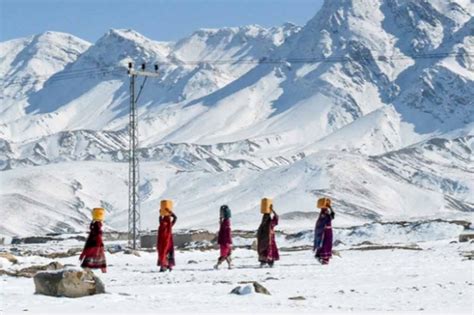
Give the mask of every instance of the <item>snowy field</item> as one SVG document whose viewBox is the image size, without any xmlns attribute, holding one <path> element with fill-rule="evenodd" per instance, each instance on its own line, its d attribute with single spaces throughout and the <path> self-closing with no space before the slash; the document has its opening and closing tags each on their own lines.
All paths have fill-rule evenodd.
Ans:
<svg viewBox="0 0 474 315">
<path fill-rule="evenodd" d="M 56 314 L 85 313 L 89 314 L 116 313 L 252 313 L 256 312 L 315 313 L 340 312 L 344 313 L 391 312 L 456 313 L 473 314 L 473 261 L 462 258 L 461 253 L 472 249 L 472 243 L 456 243 L 452 239 L 417 243 L 422 250 L 393 249 L 387 250 L 349 250 L 350 247 L 336 247 L 341 257 L 335 256 L 328 266 L 317 264 L 310 251 L 281 252 L 281 259 L 273 269 L 258 267 L 256 251 L 238 248 L 234 253 L 234 269 L 229 270 L 224 265 L 217 271 L 212 268 L 219 251 L 176 251 L 177 265 L 172 272 L 159 273 L 156 264 L 156 253 L 140 251 L 140 257 L 119 253 L 107 255 L 109 267 L 107 274 L 97 273 L 106 286 L 106 294 L 74 299 L 49 297 L 34 294 L 33 279 L 1 276 L 1 314 L 35 314 L 39 313 Z M 254 293 L 239 295 L 229 294 L 231 290 L 245 281 L 257 281 L 271 291 L 271 296 Z M 0 257 L 3 269 L 23 268 L 30 265 L 50 263 L 51 259 L 34 256 L 20 256 L 18 264 L 12 265 Z M 63 264 L 79 265 L 77 256 L 55 259 Z"/>
</svg>

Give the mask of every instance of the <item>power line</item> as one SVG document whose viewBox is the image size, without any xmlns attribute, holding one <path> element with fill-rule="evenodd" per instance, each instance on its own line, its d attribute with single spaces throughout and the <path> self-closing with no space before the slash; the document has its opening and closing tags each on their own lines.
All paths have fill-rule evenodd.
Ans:
<svg viewBox="0 0 474 315">
<path fill-rule="evenodd" d="M 260 64 L 274 64 L 335 63 L 365 61 L 393 61 L 408 60 L 431 59 L 440 59 L 454 57 L 461 57 L 463 56 L 474 57 L 474 52 L 466 52 L 462 53 L 456 52 L 439 52 L 437 53 L 426 53 L 407 55 L 378 55 L 368 54 L 358 57 L 344 56 L 340 56 L 301 58 L 276 58 L 264 57 L 257 59 L 230 59 L 183 61 L 156 62 L 157 65 L 172 66 L 187 66 L 185 65 L 196 66 L 206 64 L 219 66 L 220 65 L 251 64 L 257 65 Z M 0 79 L 0 86 L 4 87 L 9 86 L 22 85 L 38 83 L 42 81 L 49 82 L 55 82 L 92 76 L 107 75 L 115 74 L 119 76 L 123 74 L 124 67 L 118 66 L 109 67 L 88 68 L 73 70 L 65 70 L 51 76 L 46 75 L 32 76 L 25 79 L 19 79 L 8 81 L 4 79 Z"/>
<path fill-rule="evenodd" d="M 69 73 L 69 72 L 59 75 L 45 76 L 29 77 L 26 79 L 18 79 L 10 81 L 0 82 L 0 86 L 6 87 L 9 86 L 22 85 L 33 84 L 43 82 L 54 82 L 73 79 L 89 77 L 94 76 L 115 74 L 118 75 L 123 75 L 123 68 L 117 68 L 117 70 L 105 71 L 93 71 L 78 73 Z"/>
<path fill-rule="evenodd" d="M 374 55 L 370 54 L 356 58 L 349 56 L 340 56 L 301 58 L 274 58 L 264 57 L 257 59 L 230 59 L 208 60 L 199 60 L 193 61 L 191 60 L 179 62 L 158 62 L 159 65 L 198 65 L 202 64 L 221 65 L 244 63 L 245 64 L 273 64 L 296 63 L 332 63 L 357 61 L 376 60 L 381 61 L 398 60 L 439 59 L 451 57 L 470 56 L 474 56 L 474 52 L 465 53 L 451 52 L 445 53 L 439 52 L 441 53 L 430 53 L 406 55 Z"/>
</svg>

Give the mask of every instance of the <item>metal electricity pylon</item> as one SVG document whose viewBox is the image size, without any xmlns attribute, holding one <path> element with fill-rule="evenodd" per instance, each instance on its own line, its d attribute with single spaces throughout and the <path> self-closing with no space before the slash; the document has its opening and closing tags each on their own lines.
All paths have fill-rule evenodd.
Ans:
<svg viewBox="0 0 474 315">
<path fill-rule="evenodd" d="M 134 250 L 138 246 L 141 223 L 140 220 L 140 200 L 139 187 L 140 183 L 139 176 L 139 157 L 137 152 L 139 140 L 138 130 L 137 107 L 136 105 L 148 77 L 158 77 L 158 67 L 156 64 L 154 67 L 155 72 L 147 72 L 145 69 L 145 64 L 141 64 L 141 70 L 135 70 L 132 63 L 128 63 L 128 74 L 130 78 L 130 105 L 129 128 L 129 199 L 128 222 L 128 243 Z M 135 96 L 135 81 L 138 76 L 144 77 L 144 79 L 137 96 Z"/>
</svg>

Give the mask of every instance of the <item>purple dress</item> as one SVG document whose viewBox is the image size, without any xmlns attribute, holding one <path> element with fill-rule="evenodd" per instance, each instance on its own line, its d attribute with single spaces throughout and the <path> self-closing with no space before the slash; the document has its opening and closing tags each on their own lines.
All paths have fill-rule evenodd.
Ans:
<svg viewBox="0 0 474 315">
<path fill-rule="evenodd" d="M 328 264 L 330 259 L 332 256 L 332 244 L 333 240 L 332 225 L 332 220 L 328 210 L 323 208 L 321 211 L 316 223 L 314 237 L 314 244 L 313 248 L 315 251 L 315 257 L 319 259 L 322 264 Z"/>
</svg>

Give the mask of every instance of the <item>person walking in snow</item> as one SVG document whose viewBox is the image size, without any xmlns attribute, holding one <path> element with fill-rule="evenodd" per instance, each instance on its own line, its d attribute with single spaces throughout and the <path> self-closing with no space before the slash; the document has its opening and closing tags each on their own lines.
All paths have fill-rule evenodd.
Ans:
<svg viewBox="0 0 474 315">
<path fill-rule="evenodd" d="M 270 213 L 263 214 L 261 223 L 258 229 L 257 236 L 257 249 L 259 257 L 260 267 L 263 267 L 268 264 L 269 267 L 273 267 L 275 261 L 279 260 L 279 254 L 275 238 L 275 233 L 274 229 L 277 224 L 278 226 L 278 217 L 277 213 L 273 210 L 273 205 L 270 205 Z"/>
<path fill-rule="evenodd" d="M 324 265 L 328 264 L 330 259 L 332 256 L 332 245 L 333 239 L 332 224 L 335 214 L 331 206 L 331 202 L 329 198 L 322 198 L 318 200 L 318 206 L 321 210 L 315 225 L 314 240 L 313 250 L 315 253 L 315 258 L 319 260 L 320 263 Z"/>
<path fill-rule="evenodd" d="M 93 219 L 90 225 L 90 231 L 83 250 L 79 257 L 81 264 L 82 268 L 96 269 L 100 269 L 105 274 L 107 267 L 103 240 L 102 237 L 103 233 L 102 229 L 103 221 L 105 217 L 105 210 L 102 208 L 93 208 L 92 215 Z"/>
<path fill-rule="evenodd" d="M 175 224 L 177 220 L 177 216 L 168 208 L 165 208 L 163 212 L 160 211 L 159 226 L 157 238 L 157 242 L 158 260 L 157 265 L 160 266 L 160 272 L 163 272 L 167 270 L 171 271 L 175 265 L 174 250 L 174 245 L 173 241 L 172 228 Z"/>
<path fill-rule="evenodd" d="M 213 268 L 218 269 L 220 264 L 224 261 L 227 261 L 228 267 L 230 270 L 232 267 L 231 253 L 232 249 L 232 239 L 231 224 L 230 220 L 231 216 L 231 212 L 230 208 L 226 205 L 222 205 L 220 208 L 220 220 L 219 218 L 220 228 L 218 234 L 218 243 L 220 247 L 220 256 L 218 259 L 217 263 Z"/>
</svg>

